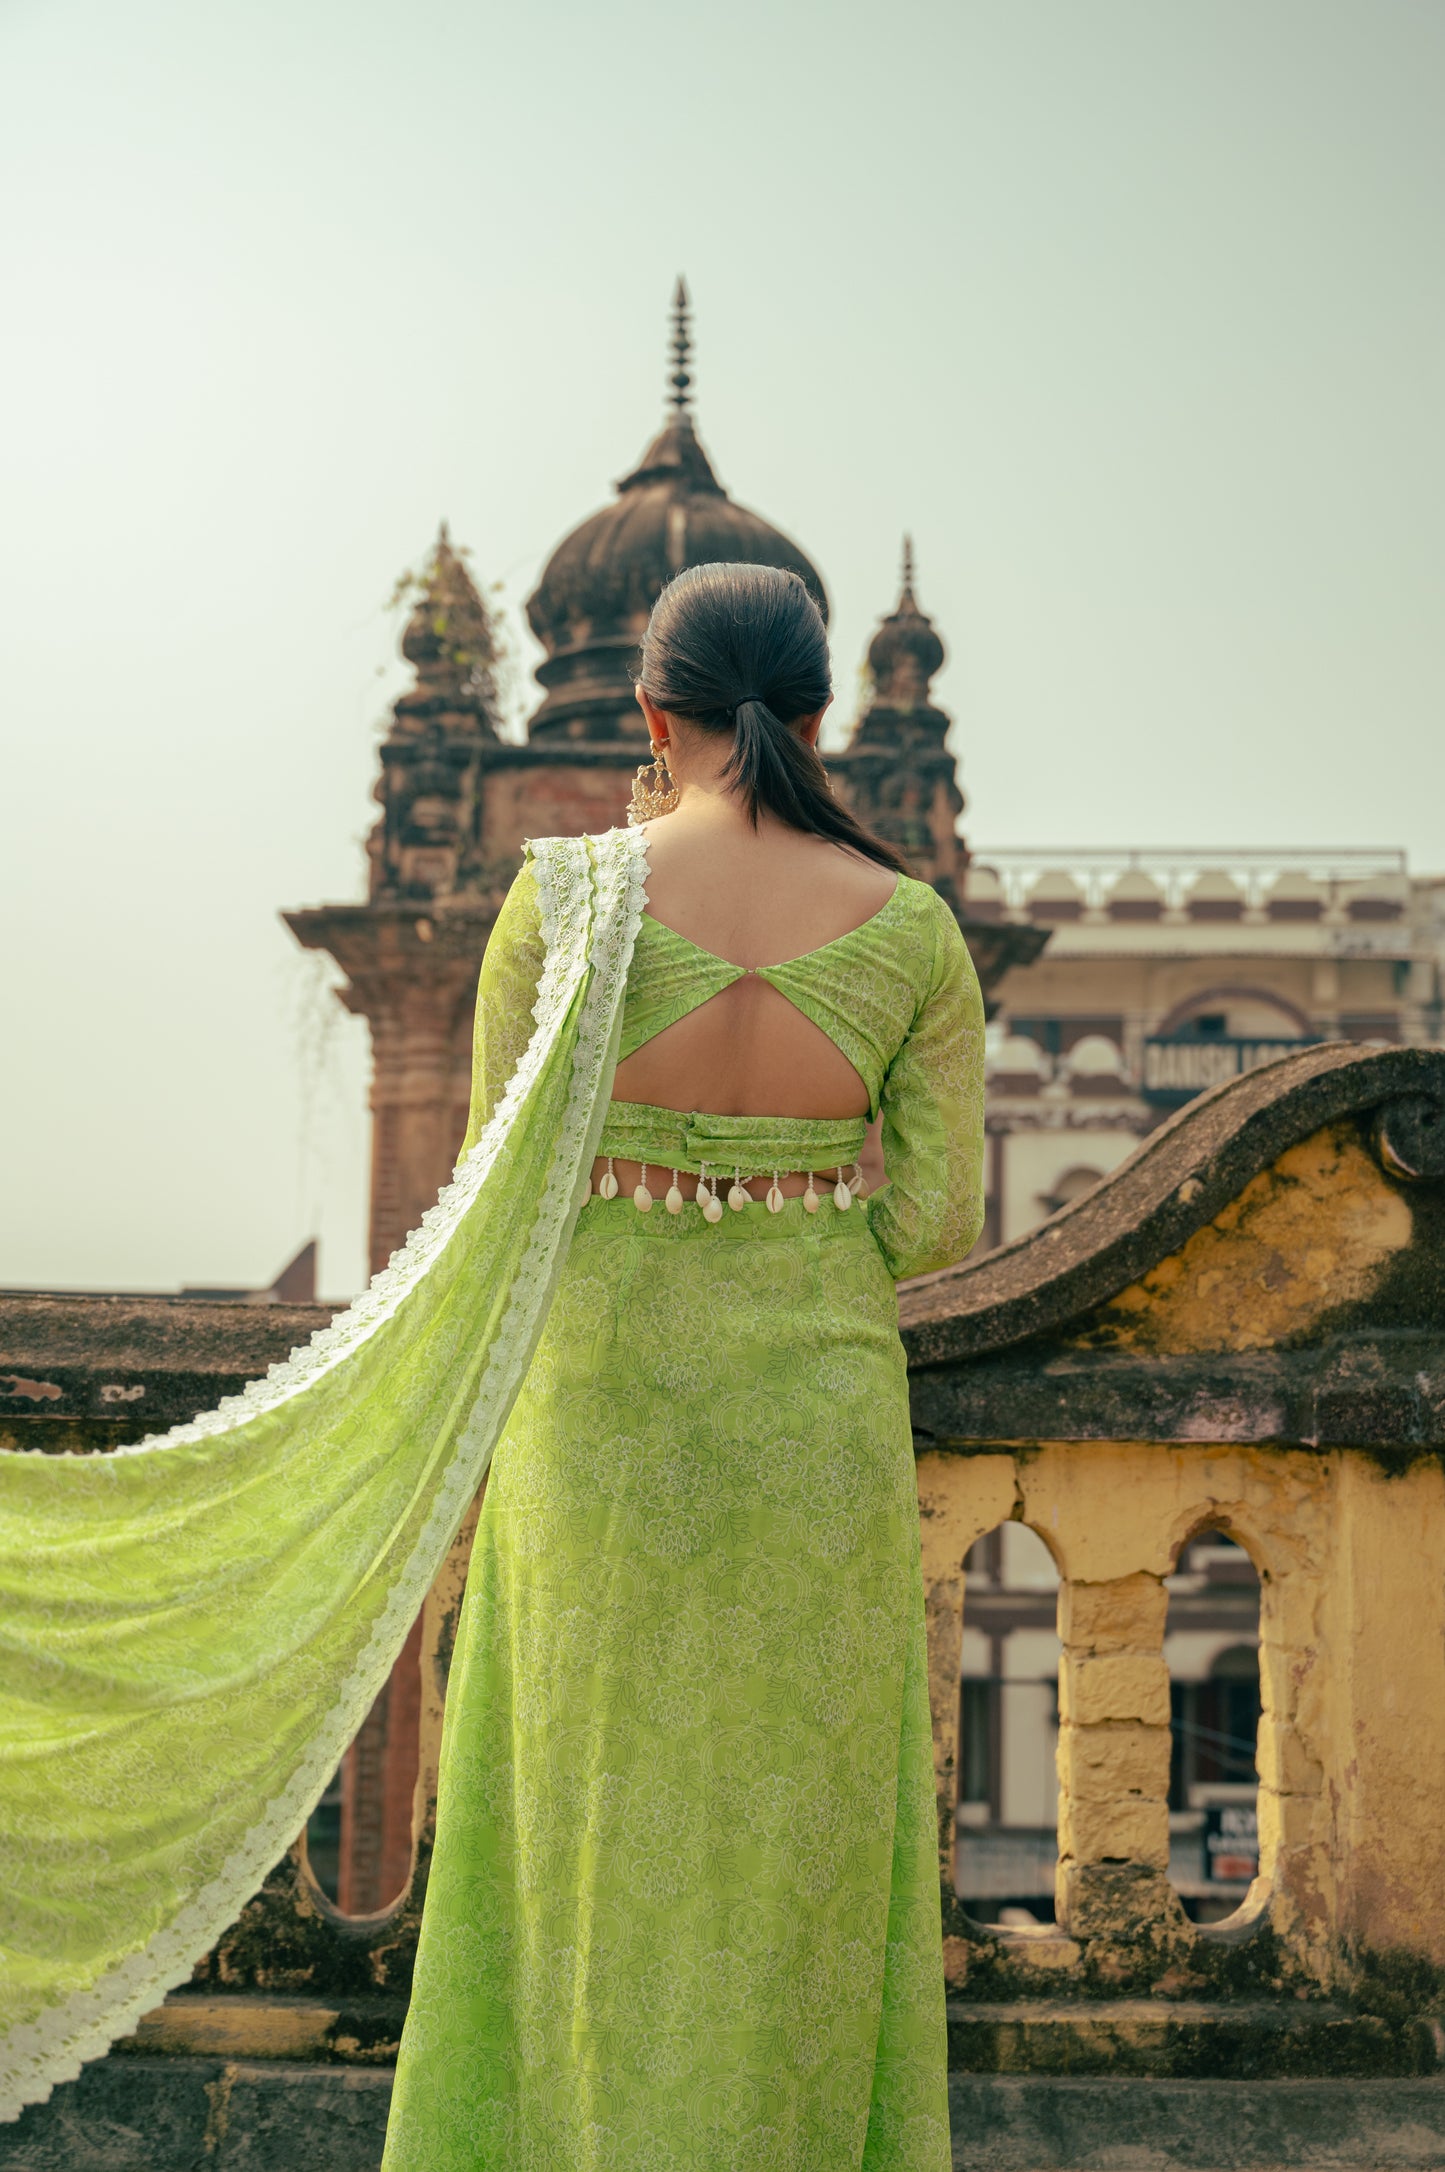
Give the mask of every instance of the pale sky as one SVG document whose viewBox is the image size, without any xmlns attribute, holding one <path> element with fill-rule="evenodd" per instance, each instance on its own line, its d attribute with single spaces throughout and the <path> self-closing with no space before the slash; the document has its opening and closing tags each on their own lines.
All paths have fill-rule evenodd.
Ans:
<svg viewBox="0 0 1445 2172">
<path fill-rule="evenodd" d="M 833 598 L 838 714 L 850 716 L 871 625 L 894 602 L 900 533 L 916 536 L 920 594 L 951 650 L 936 691 L 953 714 L 972 844 L 1404 845 L 1416 869 L 1445 867 L 1444 564 L 1445 8 L 1434 0 L 845 0 L 384 6 L 365 0 L 0 0 L 0 688 L 3 770 L 0 1284 L 117 1287 L 266 1283 L 308 1234 L 321 1234 L 327 1291 L 359 1286 L 365 1190 L 365 1042 L 276 917 L 283 906 L 360 897 L 377 728 L 402 680 L 385 598 L 445 517 L 510 608 L 519 707 L 536 653 L 516 611 L 560 535 L 605 501 L 660 419 L 667 297 L 680 269 L 694 290 L 699 429 L 726 486 L 802 542 Z"/>
</svg>

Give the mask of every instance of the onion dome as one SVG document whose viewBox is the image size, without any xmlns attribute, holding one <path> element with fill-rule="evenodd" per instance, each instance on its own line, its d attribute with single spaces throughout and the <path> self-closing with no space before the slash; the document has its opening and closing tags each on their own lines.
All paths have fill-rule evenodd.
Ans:
<svg viewBox="0 0 1445 2172">
<path fill-rule="evenodd" d="M 945 661 L 945 649 L 929 618 L 918 609 L 913 593 L 914 566 L 911 536 L 904 538 L 901 595 L 893 613 L 883 620 L 868 649 L 868 663 L 874 682 L 873 706 L 895 711 L 929 708 L 929 683 Z"/>
<path fill-rule="evenodd" d="M 614 502 L 585 521 L 556 547 L 527 606 L 528 621 L 547 654 L 536 674 L 545 696 L 530 725 L 530 737 L 600 740 L 646 736 L 632 688 L 637 653 L 653 604 L 668 580 L 687 567 L 716 562 L 758 563 L 787 567 L 802 577 L 826 614 L 826 596 L 819 573 L 799 547 L 759 515 L 735 503 L 719 482 L 695 431 L 691 407 L 689 305 L 685 283 L 679 279 L 674 297 L 667 421 L 632 471 L 619 482 Z"/>
</svg>

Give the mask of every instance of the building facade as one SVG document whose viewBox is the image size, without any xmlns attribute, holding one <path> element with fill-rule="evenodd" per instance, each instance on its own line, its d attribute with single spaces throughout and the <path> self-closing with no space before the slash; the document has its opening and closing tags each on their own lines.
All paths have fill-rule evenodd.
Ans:
<svg viewBox="0 0 1445 2172">
<path fill-rule="evenodd" d="M 974 857 L 967 878 L 970 917 L 1049 929 L 1047 950 L 1001 976 L 990 1036 L 987 1112 L 988 1208 L 981 1250 L 1018 1241 L 1049 1216 L 1084 1196 L 1177 1109 L 1248 1069 L 1321 1041 L 1423 1045 L 1440 1041 L 1445 881 L 1412 877 L 1396 851 L 1017 851 Z M 1056 1861 L 1057 1571 L 1041 1538 L 1010 1524 L 982 1539 L 969 1555 L 960 1701 L 957 1884 L 965 1908 L 990 1923 L 1049 1919 Z M 1201 1921 L 1223 1916 L 1239 1903 L 1254 1872 L 1259 1584 L 1247 1554 L 1218 1532 L 1190 1540 L 1167 1581 L 1171 1728 L 1170 1877 L 1187 1910 Z"/>
<path fill-rule="evenodd" d="M 1050 930 L 1047 951 L 1000 978 L 989 1060 L 989 1209 L 984 1245 L 1010 1242 L 1085 1191 L 1191 1097 L 1273 1057 L 1325 1039 L 1427 1046 L 1441 1037 L 1445 915 L 1445 880 L 1412 877 L 1398 851 L 1104 851 L 999 851 L 969 865 L 969 917 Z"/>
</svg>

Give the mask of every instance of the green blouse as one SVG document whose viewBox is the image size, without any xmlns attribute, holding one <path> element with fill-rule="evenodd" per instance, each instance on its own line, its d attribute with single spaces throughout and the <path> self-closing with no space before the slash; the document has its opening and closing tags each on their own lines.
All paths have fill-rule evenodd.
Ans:
<svg viewBox="0 0 1445 2172">
<path fill-rule="evenodd" d="M 983 1218 L 983 1005 L 977 977 L 953 914 L 930 885 L 902 876 L 889 900 L 861 926 L 797 958 L 754 970 L 816 1024 L 851 1063 L 867 1087 L 870 1117 L 881 1114 L 886 1184 L 865 1202 L 871 1228 L 895 1279 L 924 1272 L 961 1260 L 975 1243 Z M 766 1174 L 775 1168 L 824 1170 L 855 1161 L 864 1141 L 865 1121 L 725 1116 L 613 1101 L 607 1112 L 599 1151 L 669 1169 Z M 485 954 L 477 1008 L 469 1147 L 493 1112 L 528 1042 L 546 948 L 535 878 L 530 860 L 509 891 Z M 622 1013 L 619 1061 L 747 973 L 643 912 L 630 964 Z"/>
</svg>

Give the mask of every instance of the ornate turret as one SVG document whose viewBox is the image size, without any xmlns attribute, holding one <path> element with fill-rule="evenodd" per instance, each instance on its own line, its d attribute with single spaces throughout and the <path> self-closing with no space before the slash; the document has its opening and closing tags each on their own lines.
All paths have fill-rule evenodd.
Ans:
<svg viewBox="0 0 1445 2172">
<path fill-rule="evenodd" d="M 912 541 L 904 537 L 901 592 L 895 610 L 883 619 L 868 648 L 871 695 L 846 748 L 828 759 L 829 770 L 861 820 L 900 850 L 915 875 L 932 883 L 953 909 L 969 944 L 991 1012 L 991 991 L 1010 967 L 1028 962 L 1044 948 L 1048 931 L 978 918 L 966 897 L 965 876 L 970 856 L 957 824 L 966 802 L 957 784 L 955 760 L 946 743 L 951 719 L 931 699 L 931 681 L 946 659 L 943 641 L 915 600 Z"/>
<path fill-rule="evenodd" d="M 895 611 L 882 622 L 869 647 L 868 663 L 874 686 L 869 716 L 926 713 L 946 723 L 943 712 L 929 708 L 929 683 L 945 661 L 945 648 L 929 619 L 919 611 L 913 595 L 914 568 L 912 538 L 904 536 L 901 595 Z"/>
<path fill-rule="evenodd" d="M 670 577 L 690 566 L 717 561 L 765 563 L 788 567 L 800 573 L 827 612 L 820 574 L 797 545 L 758 515 L 735 503 L 719 483 L 694 428 L 688 294 L 681 278 L 674 294 L 667 420 L 634 469 L 619 482 L 615 502 L 577 527 L 555 550 L 527 607 L 530 625 L 548 654 L 536 673 L 545 696 L 529 727 L 532 740 L 641 740 L 646 734 L 633 695 L 632 668 L 653 602 Z"/>
<path fill-rule="evenodd" d="M 492 672 L 496 659 L 496 635 L 491 617 L 462 558 L 452 545 L 447 522 L 442 522 L 430 557 L 414 583 L 415 604 L 401 639 L 401 653 L 416 669 L 418 685 L 395 704 L 397 719 L 469 715 L 487 738 L 494 738 L 493 717 L 495 694 Z"/>
<path fill-rule="evenodd" d="M 415 667 L 416 682 L 394 705 L 392 726 L 381 746 L 382 772 L 373 792 L 384 810 L 368 841 L 371 898 L 430 902 L 475 888 L 482 876 L 479 754 L 499 742 L 493 669 L 497 655 L 494 622 L 444 524 L 420 576 L 404 578 L 402 589 L 415 594 L 415 603 L 401 640 L 402 655 Z"/>
<path fill-rule="evenodd" d="M 965 803 L 957 784 L 954 760 L 946 745 L 950 717 L 930 701 L 930 682 L 945 660 L 945 648 L 930 619 L 920 611 L 913 595 L 914 568 L 911 538 L 905 538 L 900 598 L 893 612 L 882 621 L 867 651 L 872 692 L 845 751 L 830 762 L 862 818 L 904 854 L 917 875 L 933 883 L 957 908 L 969 854 L 956 826 Z"/>
</svg>

